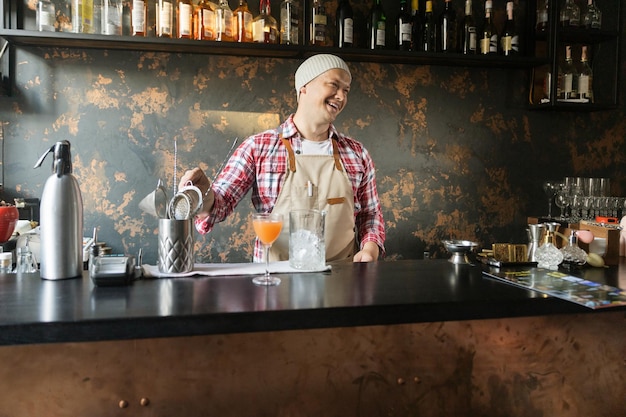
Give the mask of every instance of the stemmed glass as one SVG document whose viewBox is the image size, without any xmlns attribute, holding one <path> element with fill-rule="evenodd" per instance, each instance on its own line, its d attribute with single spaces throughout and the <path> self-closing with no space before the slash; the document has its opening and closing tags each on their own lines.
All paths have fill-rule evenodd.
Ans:
<svg viewBox="0 0 626 417">
<path fill-rule="evenodd" d="M 548 198 L 548 218 L 552 220 L 552 201 L 560 187 L 560 181 L 544 181 L 543 188 L 544 192 Z"/>
<path fill-rule="evenodd" d="M 274 213 L 253 213 L 251 216 L 253 227 L 256 235 L 263 245 L 264 249 L 265 265 L 265 274 L 254 278 L 252 282 L 258 285 L 271 286 L 280 284 L 281 280 L 277 277 L 272 277 L 269 272 L 269 252 L 272 245 L 280 235 L 283 224 L 283 215 Z"/>
<path fill-rule="evenodd" d="M 559 219 L 562 220 L 567 220 L 565 215 L 565 211 L 570 205 L 570 198 L 568 190 L 563 188 L 557 192 L 555 200 L 555 204 L 559 207 L 561 211 Z"/>
</svg>

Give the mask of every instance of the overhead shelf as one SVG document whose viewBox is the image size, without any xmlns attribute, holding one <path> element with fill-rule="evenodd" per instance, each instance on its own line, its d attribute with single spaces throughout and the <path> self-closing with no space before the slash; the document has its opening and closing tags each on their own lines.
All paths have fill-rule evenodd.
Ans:
<svg viewBox="0 0 626 417">
<path fill-rule="evenodd" d="M 201 54 L 300 59 L 319 53 L 334 53 L 349 61 L 371 62 L 393 64 L 428 65 L 497 68 L 529 68 L 547 63 L 546 59 L 523 56 L 506 57 L 495 55 L 466 55 L 455 53 L 448 54 L 387 50 L 372 50 L 357 48 L 313 47 L 294 45 L 284 45 L 224 42 L 161 38 L 79 34 L 59 32 L 44 32 L 16 29 L 1 29 L 0 36 L 15 46 L 95 49 L 153 52 Z"/>
</svg>

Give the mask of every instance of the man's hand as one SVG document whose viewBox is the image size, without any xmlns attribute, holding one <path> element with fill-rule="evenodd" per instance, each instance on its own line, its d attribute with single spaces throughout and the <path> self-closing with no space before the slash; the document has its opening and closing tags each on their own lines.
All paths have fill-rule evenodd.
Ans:
<svg viewBox="0 0 626 417">
<path fill-rule="evenodd" d="M 201 211 L 197 213 L 197 217 L 203 218 L 208 216 L 212 208 L 214 201 L 214 194 L 212 190 L 210 190 L 211 184 L 204 172 L 199 168 L 194 168 L 194 169 L 186 171 L 181 178 L 179 185 L 179 189 L 190 184 L 191 183 L 201 191 L 203 196 L 203 205 Z"/>
<path fill-rule="evenodd" d="M 378 260 L 379 254 L 379 248 L 377 244 L 371 241 L 365 243 L 362 250 L 356 253 L 353 258 L 353 262 L 370 262 Z"/>
</svg>

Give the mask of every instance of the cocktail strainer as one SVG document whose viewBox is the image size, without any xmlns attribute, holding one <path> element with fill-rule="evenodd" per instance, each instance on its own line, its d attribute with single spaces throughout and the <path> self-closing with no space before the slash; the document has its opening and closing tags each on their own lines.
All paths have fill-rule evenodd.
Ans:
<svg viewBox="0 0 626 417">
<path fill-rule="evenodd" d="M 183 188 L 178 191 L 170 201 L 168 209 L 168 214 L 170 219 L 181 220 L 187 220 L 193 217 L 202 207 L 203 198 L 201 190 L 190 182 L 187 182 Z"/>
</svg>

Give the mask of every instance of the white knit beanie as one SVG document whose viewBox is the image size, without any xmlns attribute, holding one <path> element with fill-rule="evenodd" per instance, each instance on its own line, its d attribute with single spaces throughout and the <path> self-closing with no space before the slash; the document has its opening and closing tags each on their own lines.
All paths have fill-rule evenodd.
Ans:
<svg viewBox="0 0 626 417">
<path fill-rule="evenodd" d="M 295 74 L 295 87 L 298 98 L 299 96 L 300 89 L 318 76 L 331 69 L 341 69 L 346 71 L 351 78 L 351 73 L 346 63 L 340 58 L 334 55 L 328 54 L 319 54 L 311 57 L 306 60 L 300 65 Z"/>
</svg>

